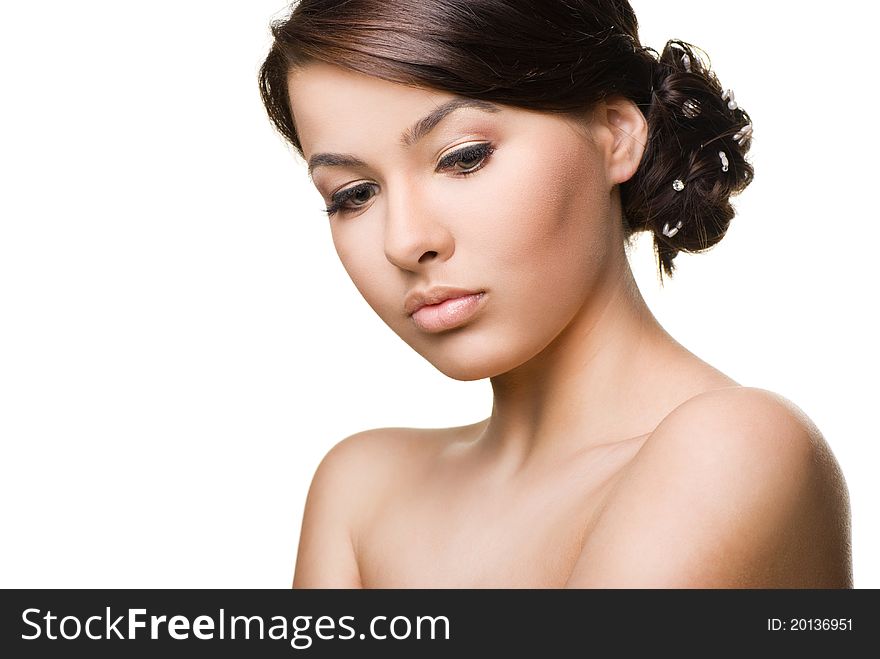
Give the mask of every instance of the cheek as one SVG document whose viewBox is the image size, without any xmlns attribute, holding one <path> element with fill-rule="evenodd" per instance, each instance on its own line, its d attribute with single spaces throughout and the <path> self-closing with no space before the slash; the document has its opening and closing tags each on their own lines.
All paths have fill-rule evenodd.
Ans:
<svg viewBox="0 0 880 659">
<path fill-rule="evenodd" d="M 566 150 L 543 149 L 539 158 L 534 152 L 522 162 L 530 162 L 530 167 L 510 167 L 503 175 L 504 184 L 497 197 L 497 205 L 493 214 L 494 241 L 489 242 L 490 262 L 497 274 L 510 273 L 510 277 L 494 282 L 504 288 L 518 286 L 520 294 L 548 297 L 558 304 L 562 295 L 581 295 L 600 265 L 607 250 L 607 231 L 606 222 L 609 212 L 609 198 L 587 150 L 570 148 Z"/>
<path fill-rule="evenodd" d="M 385 257 L 381 243 L 376 243 L 377 238 L 371 235 L 365 222 L 361 226 L 347 226 L 344 232 L 333 231 L 332 236 L 335 249 L 342 265 L 353 283 L 370 307 L 380 315 L 386 314 L 392 306 L 392 301 L 388 299 L 388 291 L 397 289 L 389 285 L 387 271 L 389 264 Z"/>
<path fill-rule="evenodd" d="M 486 275 L 486 285 L 493 288 L 492 307 L 483 331 L 478 330 L 472 337 L 471 347 L 444 365 L 450 373 L 461 367 L 468 376 L 501 373 L 517 366 L 537 354 L 558 336 L 602 285 L 602 273 L 612 255 L 612 235 L 607 225 L 612 203 L 601 172 L 587 160 L 589 154 L 576 151 L 537 161 L 533 153 L 530 168 L 511 167 L 502 178 L 504 185 L 498 185 L 491 215 L 479 224 L 492 236 L 482 236 L 480 242 L 486 249 L 479 261 L 481 271 Z"/>
</svg>

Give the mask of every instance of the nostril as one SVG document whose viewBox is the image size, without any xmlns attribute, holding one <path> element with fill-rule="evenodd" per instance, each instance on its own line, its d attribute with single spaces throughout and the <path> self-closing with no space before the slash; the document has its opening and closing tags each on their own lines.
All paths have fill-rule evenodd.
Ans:
<svg viewBox="0 0 880 659">
<path fill-rule="evenodd" d="M 437 252 L 435 251 L 426 251 L 419 260 L 420 263 L 428 259 L 433 258 L 437 256 Z"/>
</svg>

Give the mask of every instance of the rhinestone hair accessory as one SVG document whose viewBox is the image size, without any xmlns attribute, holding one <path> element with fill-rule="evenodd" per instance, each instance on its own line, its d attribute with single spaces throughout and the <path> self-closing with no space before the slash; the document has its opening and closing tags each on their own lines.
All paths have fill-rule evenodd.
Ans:
<svg viewBox="0 0 880 659">
<path fill-rule="evenodd" d="M 731 110 L 735 110 L 739 107 L 735 100 L 734 93 L 732 89 L 727 89 L 722 95 L 722 100 L 728 101 L 728 108 Z"/>
<path fill-rule="evenodd" d="M 691 65 L 691 61 L 687 53 L 684 53 L 681 58 L 681 61 L 685 69 L 688 73 L 692 72 Z"/>
<path fill-rule="evenodd" d="M 723 151 L 719 151 L 719 155 L 722 165 L 722 171 L 726 173 L 729 169 L 729 164 L 726 153 Z"/>
<path fill-rule="evenodd" d="M 739 130 L 732 138 L 741 146 L 743 146 L 746 140 L 752 136 L 752 125 L 749 123 Z M 735 96 L 732 89 L 727 89 L 722 95 L 722 100 L 728 101 L 728 107 L 731 111 L 738 109 L 738 105 L 735 100 Z M 724 171 L 728 171 L 725 168 Z"/>
<path fill-rule="evenodd" d="M 751 122 L 739 130 L 733 137 L 734 141 L 737 141 L 740 146 L 744 145 L 745 141 L 751 137 L 753 131 Z"/>
<path fill-rule="evenodd" d="M 682 109 L 683 114 L 688 118 L 692 119 L 699 115 L 701 111 L 699 104 L 693 99 L 689 99 L 684 102 Z"/>
<path fill-rule="evenodd" d="M 670 229 L 668 222 L 664 224 L 662 231 L 664 235 L 671 238 L 683 227 L 683 223 L 680 219 L 674 228 Z M 675 191 L 679 192 L 684 189 L 685 185 L 683 181 L 679 179 L 675 179 L 672 186 Z"/>
<path fill-rule="evenodd" d="M 664 235 L 670 238 L 675 236 L 681 227 L 682 229 L 683 223 L 680 219 L 674 228 L 670 229 L 669 226 L 669 222 L 665 223 L 662 231 Z"/>
</svg>

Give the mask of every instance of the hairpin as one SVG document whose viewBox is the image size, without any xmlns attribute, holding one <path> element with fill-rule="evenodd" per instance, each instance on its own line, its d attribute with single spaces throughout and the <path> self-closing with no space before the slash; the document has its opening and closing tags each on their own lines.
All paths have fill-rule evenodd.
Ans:
<svg viewBox="0 0 880 659">
<path fill-rule="evenodd" d="M 722 166 L 722 171 L 726 173 L 729 169 L 729 164 L 726 153 L 723 151 L 719 151 L 719 156 L 721 160 Z"/>
<path fill-rule="evenodd" d="M 681 58 L 681 61 L 686 71 L 690 73 L 692 71 L 691 66 L 691 61 L 687 53 L 684 53 Z"/>
<path fill-rule="evenodd" d="M 680 191 L 684 189 L 685 185 L 683 181 L 679 179 L 675 179 L 673 182 L 672 186 L 676 192 Z"/>
<path fill-rule="evenodd" d="M 735 100 L 734 93 L 732 89 L 727 89 L 722 95 L 722 100 L 728 101 L 728 108 L 731 110 L 737 110 L 738 106 Z"/>
<path fill-rule="evenodd" d="M 751 122 L 739 130 L 733 137 L 734 140 L 738 142 L 740 146 L 744 145 L 745 141 L 751 137 L 753 131 Z"/>
<path fill-rule="evenodd" d="M 668 221 L 665 223 L 662 231 L 664 235 L 670 238 L 676 235 L 679 229 L 681 229 L 683 225 L 683 221 L 679 220 L 675 227 L 670 230 Z"/>
<path fill-rule="evenodd" d="M 684 102 L 682 110 L 683 114 L 688 118 L 694 118 L 700 114 L 701 110 L 699 105 L 695 99 L 689 99 Z"/>
</svg>

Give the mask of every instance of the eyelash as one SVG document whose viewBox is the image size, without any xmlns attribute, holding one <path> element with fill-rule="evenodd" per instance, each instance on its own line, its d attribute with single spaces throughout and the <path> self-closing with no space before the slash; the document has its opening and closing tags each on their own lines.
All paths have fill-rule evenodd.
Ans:
<svg viewBox="0 0 880 659">
<path fill-rule="evenodd" d="M 460 177 L 467 177 L 482 169 L 495 149 L 491 141 L 462 149 L 451 154 L 442 159 L 438 167 L 439 170 L 447 169 L 460 162 L 465 162 L 479 158 L 479 164 L 473 168 L 454 174 Z M 340 191 L 333 195 L 331 204 L 323 211 L 329 218 L 338 212 L 345 213 L 357 210 L 345 207 L 345 203 L 362 192 L 373 188 L 375 184 L 365 182 Z"/>
</svg>

